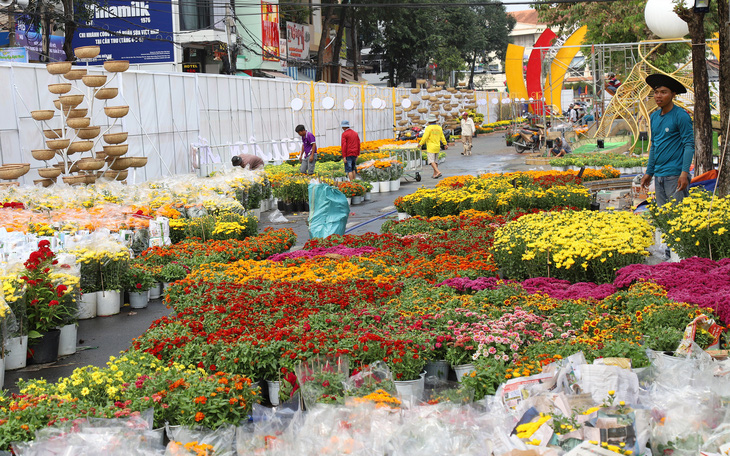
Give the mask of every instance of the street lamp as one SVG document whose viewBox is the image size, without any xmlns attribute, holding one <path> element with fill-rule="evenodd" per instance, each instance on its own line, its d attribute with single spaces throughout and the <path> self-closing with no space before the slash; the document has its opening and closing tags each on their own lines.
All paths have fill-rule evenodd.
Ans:
<svg viewBox="0 0 730 456">
<path fill-rule="evenodd" d="M 693 10 L 697 13 L 708 13 L 710 10 L 710 0 L 695 0 Z"/>
</svg>

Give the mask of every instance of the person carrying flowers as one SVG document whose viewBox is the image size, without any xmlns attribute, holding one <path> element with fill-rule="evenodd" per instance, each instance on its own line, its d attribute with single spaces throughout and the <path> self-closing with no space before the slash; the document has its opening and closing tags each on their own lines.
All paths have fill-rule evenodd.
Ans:
<svg viewBox="0 0 730 456">
<path fill-rule="evenodd" d="M 431 114 L 428 118 L 429 125 L 427 126 L 421 139 L 419 145 L 423 146 L 425 143 L 428 157 L 428 162 L 432 167 L 434 172 L 432 178 L 439 178 L 443 174 L 439 171 L 437 162 L 442 142 L 445 146 L 445 149 L 448 149 L 448 144 L 443 133 L 442 127 L 436 123 L 437 119 L 435 115 Z"/>
</svg>

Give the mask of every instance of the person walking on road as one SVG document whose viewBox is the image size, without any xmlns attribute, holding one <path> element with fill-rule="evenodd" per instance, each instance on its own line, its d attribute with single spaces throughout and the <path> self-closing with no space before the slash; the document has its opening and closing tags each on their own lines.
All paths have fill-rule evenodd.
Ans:
<svg viewBox="0 0 730 456">
<path fill-rule="evenodd" d="M 473 119 L 469 117 L 468 112 L 463 112 L 461 122 L 461 135 L 463 146 L 463 152 L 460 154 L 463 155 L 470 156 L 472 148 L 472 139 L 476 130 L 476 128 Z"/>
<path fill-rule="evenodd" d="M 443 176 L 438 167 L 438 158 L 442 143 L 444 144 L 446 149 L 448 149 L 448 144 L 443 133 L 442 127 L 437 124 L 437 119 L 435 115 L 431 114 L 427 119 L 429 124 L 424 131 L 424 133 L 419 143 L 422 147 L 425 143 L 428 157 L 428 162 L 432 167 L 434 172 L 432 178 L 438 178 Z"/>
<path fill-rule="evenodd" d="M 294 129 L 302 138 L 302 147 L 299 155 L 300 163 L 300 173 L 305 174 L 314 174 L 315 165 L 317 160 L 317 149 L 315 137 L 312 133 L 307 131 L 304 125 L 299 125 Z"/>
<path fill-rule="evenodd" d="M 648 188 L 653 176 L 655 183 L 655 195 L 657 207 L 661 207 L 668 203 L 676 204 L 689 195 L 688 189 L 689 183 L 689 171 L 695 149 L 692 119 L 684 109 L 675 105 L 673 101 L 675 96 L 686 92 L 686 88 L 678 80 L 663 74 L 654 74 L 646 77 L 646 82 L 654 91 L 654 99 L 659 109 L 651 113 L 650 117 L 651 139 L 651 144 L 646 172 L 641 181 L 642 187 Z"/>
<path fill-rule="evenodd" d="M 357 133 L 350 128 L 350 124 L 348 120 L 343 120 L 341 123 L 341 127 L 343 131 L 341 138 L 341 150 L 346 172 L 350 181 L 354 181 L 356 177 L 356 160 L 360 153 L 360 139 Z"/>
</svg>

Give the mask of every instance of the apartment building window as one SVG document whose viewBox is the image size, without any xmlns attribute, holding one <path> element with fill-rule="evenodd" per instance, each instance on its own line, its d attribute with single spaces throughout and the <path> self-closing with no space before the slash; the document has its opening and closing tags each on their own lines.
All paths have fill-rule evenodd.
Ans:
<svg viewBox="0 0 730 456">
<path fill-rule="evenodd" d="M 213 22 L 213 10 L 211 0 L 180 0 L 180 26 L 181 30 L 197 30 L 209 28 Z"/>
</svg>

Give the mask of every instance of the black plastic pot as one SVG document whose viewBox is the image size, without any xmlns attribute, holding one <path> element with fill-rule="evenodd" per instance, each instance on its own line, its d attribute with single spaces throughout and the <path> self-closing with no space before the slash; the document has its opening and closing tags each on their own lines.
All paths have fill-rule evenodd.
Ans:
<svg viewBox="0 0 730 456">
<path fill-rule="evenodd" d="M 282 200 L 278 200 L 277 202 L 277 206 L 278 210 L 283 212 L 285 210 L 285 206 L 283 201 Z"/>
<path fill-rule="evenodd" d="M 308 212 L 310 211 L 310 207 L 308 202 L 304 202 L 303 211 Z"/>
<path fill-rule="evenodd" d="M 56 329 L 46 333 L 41 337 L 33 340 L 28 346 L 29 358 L 29 362 L 33 364 L 42 364 L 54 362 L 57 360 L 60 335 L 60 330 Z"/>
<path fill-rule="evenodd" d="M 293 202 L 285 202 L 284 204 L 284 208 L 283 212 L 292 212 L 295 210 L 295 206 Z"/>
</svg>

